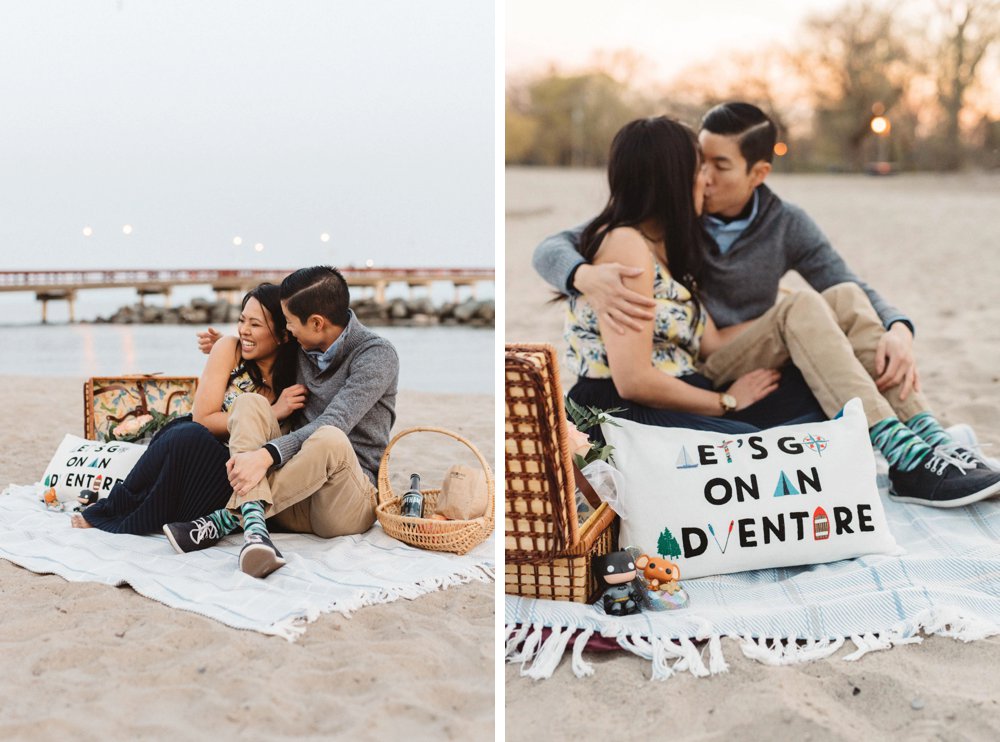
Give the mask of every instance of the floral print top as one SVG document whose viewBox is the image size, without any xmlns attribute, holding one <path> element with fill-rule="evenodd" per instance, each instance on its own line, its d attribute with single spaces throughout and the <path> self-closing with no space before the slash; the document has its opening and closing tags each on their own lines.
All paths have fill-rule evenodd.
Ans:
<svg viewBox="0 0 1000 742">
<path fill-rule="evenodd" d="M 229 412 L 236 398 L 241 394 L 251 392 L 255 392 L 256 388 L 246 368 L 244 363 L 241 362 L 230 374 L 229 384 L 224 395 L 222 407 L 222 411 Z"/>
<path fill-rule="evenodd" d="M 686 287 L 674 279 L 664 267 L 654 260 L 654 274 L 653 297 L 656 303 L 653 333 L 652 365 L 670 376 L 682 376 L 696 372 L 701 339 L 705 328 L 705 313 Z M 599 379 L 611 377 L 606 348 L 601 338 L 597 315 L 586 299 L 578 295 L 569 298 L 564 335 L 568 344 L 566 359 L 569 368 L 579 377 Z"/>
</svg>

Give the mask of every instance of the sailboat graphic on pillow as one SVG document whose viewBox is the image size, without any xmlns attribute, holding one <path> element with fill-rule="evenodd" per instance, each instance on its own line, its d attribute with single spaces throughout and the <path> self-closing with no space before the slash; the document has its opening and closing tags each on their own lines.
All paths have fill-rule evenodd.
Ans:
<svg viewBox="0 0 1000 742">
<path fill-rule="evenodd" d="M 681 450 L 678 456 L 676 464 L 676 468 L 680 469 L 693 468 L 698 467 L 698 463 L 691 459 L 686 447 L 682 446 Z"/>
</svg>

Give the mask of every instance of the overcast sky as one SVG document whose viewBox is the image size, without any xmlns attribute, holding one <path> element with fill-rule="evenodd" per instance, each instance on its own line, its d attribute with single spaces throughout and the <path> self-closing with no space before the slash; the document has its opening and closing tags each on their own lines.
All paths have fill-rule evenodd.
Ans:
<svg viewBox="0 0 1000 742">
<path fill-rule="evenodd" d="M 494 21 L 492 3 L 466 0 L 169 0 L 2 0 L 0 30 L 0 269 L 104 267 L 289 267 L 315 263 L 450 266 L 493 266 L 494 260 Z"/>
</svg>

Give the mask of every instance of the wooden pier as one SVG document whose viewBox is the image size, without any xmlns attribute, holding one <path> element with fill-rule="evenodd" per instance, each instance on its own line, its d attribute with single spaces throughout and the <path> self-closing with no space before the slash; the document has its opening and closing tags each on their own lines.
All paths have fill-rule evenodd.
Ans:
<svg viewBox="0 0 1000 742">
<path fill-rule="evenodd" d="M 83 269 L 51 271 L 0 271 L 0 292 L 32 292 L 42 304 L 42 323 L 47 322 L 47 306 L 49 301 L 68 301 L 70 322 L 75 322 L 75 303 L 78 291 L 90 289 L 135 288 L 141 304 L 150 295 L 162 295 L 169 306 L 171 290 L 176 286 L 191 285 L 209 285 L 217 296 L 237 297 L 259 283 L 267 281 L 278 284 L 295 269 L 259 269 L 251 270 L 229 269 Z M 476 283 L 494 281 L 494 268 L 412 268 L 344 267 L 339 269 L 351 287 L 370 289 L 376 302 L 385 304 L 387 288 L 393 284 L 406 284 L 412 296 L 415 287 L 428 287 L 435 283 L 450 283 L 454 289 L 456 303 L 460 298 L 460 291 L 466 287 L 474 299 Z"/>
</svg>

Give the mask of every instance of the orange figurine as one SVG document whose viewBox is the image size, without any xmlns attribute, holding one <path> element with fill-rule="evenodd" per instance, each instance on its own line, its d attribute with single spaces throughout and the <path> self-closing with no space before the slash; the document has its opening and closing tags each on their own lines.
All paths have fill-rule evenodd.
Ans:
<svg viewBox="0 0 1000 742">
<path fill-rule="evenodd" d="M 635 564 L 637 568 L 642 569 L 643 575 L 652 590 L 664 590 L 671 593 L 676 592 L 676 584 L 680 577 L 679 567 L 674 563 L 662 558 L 651 558 L 644 553 L 636 559 Z"/>
</svg>

